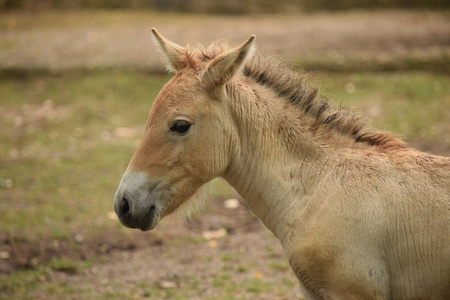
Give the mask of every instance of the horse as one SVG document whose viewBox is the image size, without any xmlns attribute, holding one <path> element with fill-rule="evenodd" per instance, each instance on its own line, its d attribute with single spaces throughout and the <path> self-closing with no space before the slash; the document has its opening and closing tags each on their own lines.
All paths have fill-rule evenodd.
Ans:
<svg viewBox="0 0 450 300">
<path fill-rule="evenodd" d="M 200 44 L 183 47 L 166 39 L 153 28 L 154 41 L 164 56 L 167 69 L 176 74 L 160 91 L 151 109 L 142 139 L 121 180 L 114 199 L 115 211 L 123 225 L 145 231 L 154 229 L 158 222 L 188 200 L 201 186 L 217 177 L 222 177 L 240 194 L 252 212 L 278 239 L 307 299 L 450 299 L 450 158 L 423 153 L 410 147 L 393 134 L 371 128 L 363 116 L 348 109 L 334 106 L 320 96 L 316 87 L 309 83 L 307 75 L 291 68 L 279 59 L 266 54 L 254 46 L 254 35 L 238 47 L 229 47 L 225 41 L 218 41 L 206 48 Z"/>
</svg>

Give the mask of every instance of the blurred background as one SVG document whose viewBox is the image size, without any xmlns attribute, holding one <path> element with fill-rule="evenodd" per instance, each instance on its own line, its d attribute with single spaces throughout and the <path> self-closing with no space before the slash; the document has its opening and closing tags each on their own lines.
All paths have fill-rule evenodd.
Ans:
<svg viewBox="0 0 450 300">
<path fill-rule="evenodd" d="M 411 9 L 421 9 L 425 8 L 440 9 L 448 8 L 448 1 L 444 0 L 335 0 L 337 1 L 325 0 L 310 1 L 306 0 L 281 0 L 277 1 L 263 0 L 239 0 L 219 1 L 197 0 L 186 1 L 180 0 L 133 0 L 129 1 L 111 0 L 73 0 L 69 1 L 59 0 L 0 0 L 0 7 L 7 9 L 87 9 L 148 9 L 158 11 L 192 13 L 223 14 L 227 15 L 231 14 L 240 15 L 252 13 L 280 13 L 328 11 L 355 9 L 392 8 Z"/>
<path fill-rule="evenodd" d="M 181 45 L 199 42 L 206 45 L 222 37 L 234 46 L 256 33 L 258 47 L 287 61 L 294 68 L 309 71 L 313 76 L 311 81 L 331 103 L 348 107 L 366 114 L 375 128 L 397 132 L 412 146 L 429 153 L 450 156 L 450 2 L 443 0 L 329 0 L 229 1 L 135 0 L 131 1 L 107 0 L 0 0 L 0 299 L 301 299 L 297 282 L 276 239 L 254 218 L 236 192 L 221 179 L 208 184 L 202 208 L 183 219 L 176 215 L 163 220 L 154 231 L 143 233 L 127 229 L 120 225 L 113 211 L 113 196 L 122 175 L 140 140 L 152 102 L 163 85 L 170 79 L 151 40 L 150 28 L 155 27 L 167 38 Z"/>
</svg>

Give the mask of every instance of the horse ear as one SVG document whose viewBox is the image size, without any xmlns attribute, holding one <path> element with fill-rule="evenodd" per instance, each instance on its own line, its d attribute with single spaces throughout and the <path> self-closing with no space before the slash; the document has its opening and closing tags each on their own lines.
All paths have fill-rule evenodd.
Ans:
<svg viewBox="0 0 450 300">
<path fill-rule="evenodd" d="M 246 59 L 251 56 L 254 40 L 256 36 L 252 35 L 247 41 L 237 48 L 231 49 L 219 55 L 210 62 L 207 66 L 203 74 L 203 80 L 207 82 L 212 84 L 217 85 L 223 84 L 230 80 L 239 70 L 243 66 Z"/>
<path fill-rule="evenodd" d="M 166 68 L 171 72 L 176 73 L 186 67 L 186 64 L 183 59 L 185 55 L 185 49 L 182 47 L 166 39 L 154 28 L 151 28 L 152 32 L 154 36 L 154 39 L 159 49 L 166 57 Z"/>
</svg>

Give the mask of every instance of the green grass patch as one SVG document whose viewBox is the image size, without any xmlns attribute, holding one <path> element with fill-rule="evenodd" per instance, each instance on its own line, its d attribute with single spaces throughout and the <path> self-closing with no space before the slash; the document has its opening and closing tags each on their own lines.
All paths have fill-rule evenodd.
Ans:
<svg viewBox="0 0 450 300">
<path fill-rule="evenodd" d="M 86 225 L 93 228 L 104 225 L 107 220 L 106 213 L 112 210 L 112 201 L 114 192 L 124 170 L 139 141 L 153 100 L 167 77 L 150 77 L 142 73 L 107 72 L 90 74 L 75 74 L 55 77 L 49 76 L 1 80 L 0 85 L 3 95 L 0 111 L 3 117 L 0 121 L 1 132 L 0 161 L 0 178 L 10 179 L 13 183 L 13 188 L 0 190 L 1 197 L 6 200 L 0 203 L 0 210 L 3 216 L 0 222 L 0 230 L 12 231 L 19 230 L 35 235 L 52 233 L 56 238 L 65 238 L 70 234 L 72 226 Z M 115 130 L 122 127 L 130 128 L 135 133 L 131 138 L 115 136 Z"/>
<path fill-rule="evenodd" d="M 36 267 L 38 268 L 27 270 L 23 270 L 16 272 L 11 275 L 0 280 L 0 297 L 3 295 L 21 295 L 25 296 L 39 287 L 46 281 L 49 275 L 49 269 L 43 266 Z"/>
<path fill-rule="evenodd" d="M 213 282 L 212 281 L 213 286 L 218 287 L 223 287 L 221 288 L 228 286 L 229 289 L 231 284 L 235 289 L 235 285 L 236 284 L 231 281 L 232 276 L 228 273 L 221 273 L 214 277 Z"/>
<path fill-rule="evenodd" d="M 273 287 L 271 283 L 265 280 L 258 278 L 253 278 L 247 280 L 243 283 L 245 287 L 246 291 L 247 291 L 256 295 L 254 296 L 257 296 L 264 292 L 269 292 L 272 288 Z"/>
<path fill-rule="evenodd" d="M 223 262 L 227 262 L 231 261 L 236 260 L 236 256 L 234 254 L 230 253 L 225 253 L 220 256 L 222 257 L 220 257 Z"/>
<path fill-rule="evenodd" d="M 285 271 L 289 269 L 289 267 L 286 261 L 277 260 L 273 260 L 269 262 L 269 267 L 277 271 Z"/>
<path fill-rule="evenodd" d="M 54 258 L 48 263 L 48 267 L 54 270 L 63 272 L 72 273 L 76 273 L 78 270 L 78 265 L 79 263 L 80 262 L 65 258 Z"/>
<path fill-rule="evenodd" d="M 417 51 L 400 56 L 390 53 L 371 54 L 367 53 L 347 54 L 344 55 L 335 51 L 330 51 L 327 53 L 307 54 L 290 60 L 303 69 L 309 69 L 317 71 L 330 72 L 379 72 L 393 72 L 400 71 L 404 72 L 420 70 L 430 72 L 439 72 L 448 74 L 450 71 L 450 65 L 446 62 L 450 60 L 450 55 L 446 53 L 419 52 Z"/>
<path fill-rule="evenodd" d="M 236 271 L 240 273 L 244 273 L 248 271 L 248 268 L 242 265 L 239 265 L 236 269 Z"/>
</svg>

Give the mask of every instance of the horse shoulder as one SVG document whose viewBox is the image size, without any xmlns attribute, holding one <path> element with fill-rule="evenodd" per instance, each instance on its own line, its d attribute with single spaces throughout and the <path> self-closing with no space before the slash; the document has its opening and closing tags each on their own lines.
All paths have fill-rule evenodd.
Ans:
<svg viewBox="0 0 450 300">
<path fill-rule="evenodd" d="M 364 205 L 367 199 L 361 199 L 358 192 L 351 192 L 342 186 L 341 179 L 338 177 L 333 180 L 329 179 L 322 184 L 318 190 L 309 196 L 311 201 L 315 200 L 321 204 L 311 204 L 299 212 L 299 220 L 296 229 L 297 234 L 286 248 L 289 261 L 305 292 L 312 299 L 388 299 L 390 294 L 389 282 L 390 278 L 384 258 L 382 243 L 382 232 L 386 221 L 381 217 L 381 213 L 376 205 Z"/>
<path fill-rule="evenodd" d="M 406 276 L 410 282 L 414 276 L 394 268 L 412 264 L 421 276 L 415 276 L 417 286 L 431 284 L 425 277 L 432 278 L 433 272 L 427 274 L 422 260 L 440 269 L 439 264 L 448 264 L 448 248 L 441 243 L 448 243 L 449 176 L 450 170 L 448 159 L 437 157 L 428 157 L 415 154 L 402 161 L 393 160 L 382 156 L 371 159 L 351 160 L 351 164 L 343 164 L 334 172 L 330 173 L 309 197 L 320 204 L 305 206 L 299 213 L 299 234 L 287 252 L 292 268 L 303 286 L 312 299 L 389 299 L 393 294 L 401 298 L 408 294 L 390 277 L 402 278 Z M 436 281 L 444 284 L 448 277 L 448 272 L 441 272 L 441 280 Z M 423 295 L 424 289 L 414 288 L 410 291 L 416 295 Z M 391 290 L 392 286 L 397 286 L 397 290 Z"/>
</svg>

